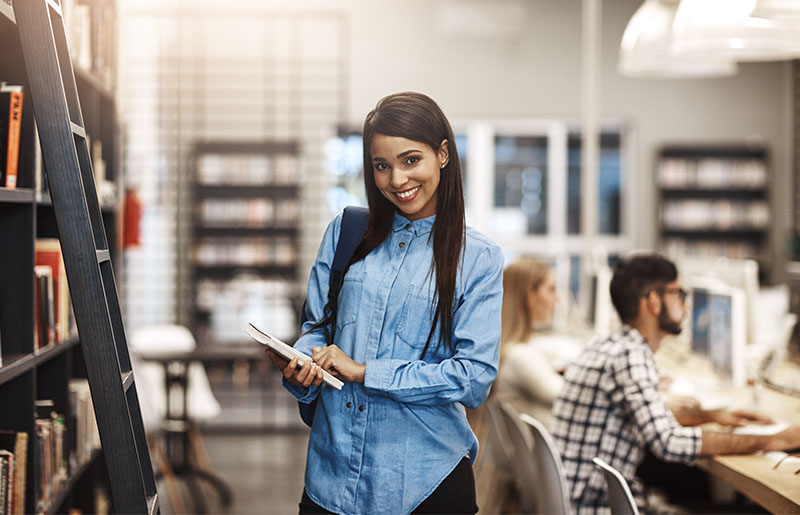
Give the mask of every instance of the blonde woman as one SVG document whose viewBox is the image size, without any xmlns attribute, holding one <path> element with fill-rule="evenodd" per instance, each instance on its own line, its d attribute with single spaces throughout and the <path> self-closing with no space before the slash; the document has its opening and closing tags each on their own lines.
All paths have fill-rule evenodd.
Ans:
<svg viewBox="0 0 800 515">
<path fill-rule="evenodd" d="M 541 421 L 548 427 L 552 419 L 551 409 L 564 381 L 551 362 L 537 345 L 537 334 L 547 329 L 552 323 L 555 306 L 558 299 L 554 277 L 551 267 L 547 264 L 529 257 L 519 257 L 505 268 L 503 280 L 503 296 L 500 370 L 495 387 L 496 398 L 501 401 L 507 401 L 520 413 L 526 413 Z"/>
</svg>

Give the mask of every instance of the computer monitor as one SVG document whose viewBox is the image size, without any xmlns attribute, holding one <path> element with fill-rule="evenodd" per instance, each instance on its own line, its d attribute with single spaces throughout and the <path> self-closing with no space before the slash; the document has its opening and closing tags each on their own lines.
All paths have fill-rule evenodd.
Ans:
<svg viewBox="0 0 800 515">
<path fill-rule="evenodd" d="M 679 274 L 685 284 L 692 284 L 695 279 L 705 280 L 716 279 L 730 287 L 738 289 L 744 293 L 745 313 L 745 343 L 751 343 L 755 342 L 759 322 L 757 312 L 757 306 L 760 289 L 758 275 L 759 268 L 757 261 L 746 259 L 733 259 L 717 257 L 707 257 L 689 256 L 681 258 L 678 262 Z"/>
<path fill-rule="evenodd" d="M 710 316 L 708 308 L 708 303 L 709 293 L 706 288 L 691 288 L 691 347 L 692 351 L 703 356 L 708 356 L 709 350 L 709 332 Z"/>
<path fill-rule="evenodd" d="M 716 372 L 723 378 L 735 386 L 745 386 L 747 378 L 745 351 L 746 338 L 745 303 L 745 295 L 743 291 L 712 280 L 706 284 L 691 287 L 692 295 L 691 330 L 691 347 L 694 352 L 708 357 Z"/>
</svg>

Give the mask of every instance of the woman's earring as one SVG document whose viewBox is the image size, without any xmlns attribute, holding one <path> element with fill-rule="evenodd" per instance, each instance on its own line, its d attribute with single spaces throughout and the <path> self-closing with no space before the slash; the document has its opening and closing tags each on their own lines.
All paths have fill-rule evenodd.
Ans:
<svg viewBox="0 0 800 515">
<path fill-rule="evenodd" d="M 446 165 L 446 163 L 443 163 L 440 167 L 442 170 Z"/>
</svg>

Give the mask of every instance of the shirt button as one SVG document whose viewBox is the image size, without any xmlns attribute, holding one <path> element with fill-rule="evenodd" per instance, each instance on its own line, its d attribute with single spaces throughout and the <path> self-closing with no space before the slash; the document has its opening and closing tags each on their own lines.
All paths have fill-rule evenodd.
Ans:
<svg viewBox="0 0 800 515">
<path fill-rule="evenodd" d="M 351 402 L 347 402 L 346 407 L 348 408 L 352 408 L 352 404 Z"/>
<path fill-rule="evenodd" d="M 362 412 L 364 411 L 364 406 L 362 405 L 361 404 L 358 408 L 359 411 Z"/>
<path fill-rule="evenodd" d="M 400 242 L 399 245 L 400 248 L 404 248 L 406 244 L 404 243 L 406 242 Z"/>
<path fill-rule="evenodd" d="M 411 225 L 407 223 L 405 226 L 405 229 L 411 229 Z"/>
</svg>

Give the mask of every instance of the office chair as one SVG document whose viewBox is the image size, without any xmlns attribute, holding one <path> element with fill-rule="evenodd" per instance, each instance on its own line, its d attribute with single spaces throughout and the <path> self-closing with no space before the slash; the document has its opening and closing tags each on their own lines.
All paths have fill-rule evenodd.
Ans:
<svg viewBox="0 0 800 515">
<path fill-rule="evenodd" d="M 639 512 L 627 482 L 620 472 L 599 458 L 595 457 L 593 461 L 598 468 L 602 469 L 604 474 L 611 513 L 614 515 L 639 515 Z"/>
<path fill-rule="evenodd" d="M 515 474 L 520 480 L 520 488 L 519 511 L 525 513 L 571 514 L 566 478 L 558 452 L 548 432 L 540 422 L 527 415 L 519 415 L 509 403 L 501 403 L 501 409 L 512 441 L 514 445 L 515 457 L 512 462 Z"/>
</svg>

